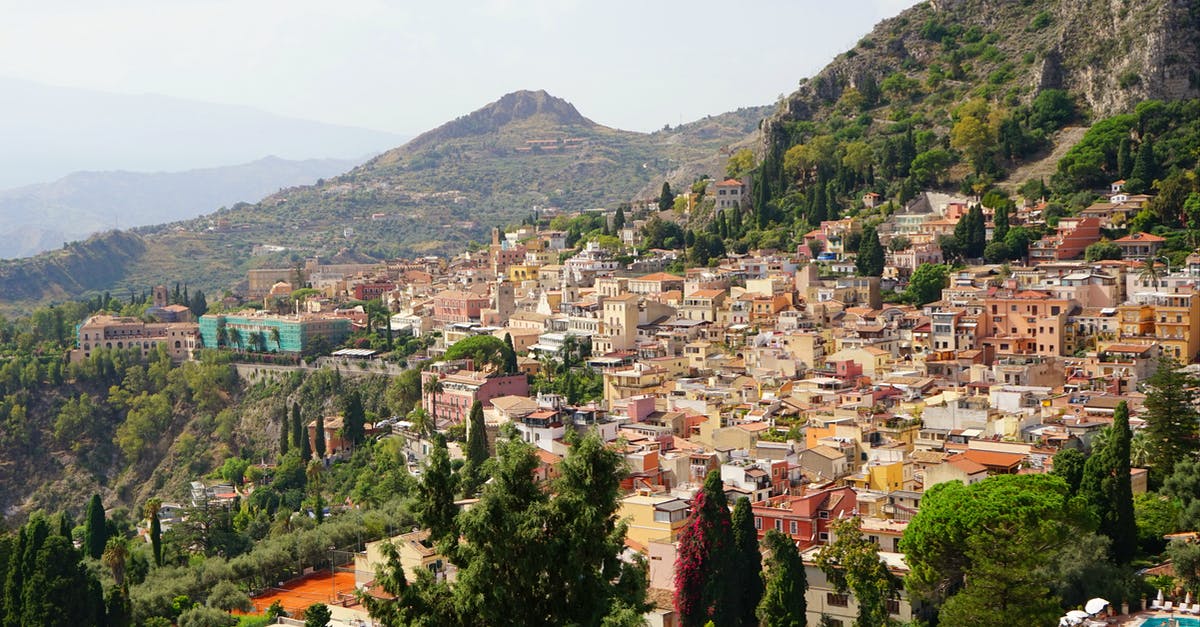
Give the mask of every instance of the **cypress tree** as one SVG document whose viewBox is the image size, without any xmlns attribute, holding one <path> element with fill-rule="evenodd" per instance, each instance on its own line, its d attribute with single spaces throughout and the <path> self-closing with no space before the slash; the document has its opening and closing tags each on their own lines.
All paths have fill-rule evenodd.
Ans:
<svg viewBox="0 0 1200 627">
<path fill-rule="evenodd" d="M 326 454 L 326 444 L 323 413 L 318 413 L 316 420 L 314 439 L 315 447 L 315 452 L 318 459 L 323 459 Z"/>
<path fill-rule="evenodd" d="M 519 370 L 519 366 L 515 349 L 511 334 L 506 333 L 504 339 L 507 349 L 504 354 L 505 374 L 516 374 Z"/>
<path fill-rule="evenodd" d="M 86 554 L 96 559 L 100 558 L 103 553 L 108 536 L 104 509 L 99 495 L 94 493 L 87 507 L 85 525 L 83 546 Z"/>
<path fill-rule="evenodd" d="M 626 217 L 622 206 L 618 206 L 615 213 L 613 223 L 613 232 L 618 234 L 625 224 Z"/>
<path fill-rule="evenodd" d="M 346 397 L 344 408 L 344 436 L 354 446 L 360 445 L 365 438 L 365 424 L 366 418 L 360 394 L 357 390 L 352 390 Z"/>
<path fill-rule="evenodd" d="M 419 524 L 430 531 L 431 540 L 438 542 L 445 540 L 453 541 L 457 534 L 456 522 L 457 508 L 454 502 L 456 490 L 455 479 L 451 468 L 446 441 L 440 433 L 434 436 L 434 446 L 426 461 L 424 473 L 417 489 L 418 499 L 414 505 L 414 513 Z"/>
<path fill-rule="evenodd" d="M 1087 500 L 1100 520 L 1100 533 L 1111 539 L 1110 554 L 1114 562 L 1124 564 L 1132 560 L 1137 547 L 1137 531 L 1134 513 L 1130 473 L 1130 453 L 1132 434 L 1129 424 L 1127 404 L 1123 401 L 1116 407 L 1110 438 L 1088 458 L 1084 466 L 1080 492 Z"/>
<path fill-rule="evenodd" d="M 765 534 L 763 544 L 768 551 L 765 592 L 758 607 L 758 616 L 764 624 L 770 627 L 804 627 L 806 623 L 806 605 L 805 592 L 808 587 L 804 565 L 797 549 L 791 538 L 773 529 Z"/>
<path fill-rule="evenodd" d="M 1138 180 L 1148 189 L 1151 184 L 1159 175 L 1159 170 L 1158 161 L 1156 157 L 1152 138 L 1146 137 L 1142 142 L 1138 150 L 1129 178 Z"/>
<path fill-rule="evenodd" d="M 289 433 L 291 425 L 288 416 L 287 411 L 285 410 L 281 419 L 279 435 L 279 457 L 280 459 L 287 454 L 289 447 Z"/>
<path fill-rule="evenodd" d="M 855 261 L 856 271 L 859 276 L 881 276 L 885 265 L 885 253 L 874 226 L 866 226 L 863 230 L 861 243 Z"/>
<path fill-rule="evenodd" d="M 152 511 L 150 518 L 150 535 L 153 557 L 156 566 L 162 567 L 162 534 L 160 518 L 157 509 Z"/>
<path fill-rule="evenodd" d="M 725 575 L 729 567 L 732 539 L 731 519 L 719 471 L 713 470 L 708 474 L 703 488 L 694 498 L 692 519 L 680 535 L 675 574 L 675 606 L 684 627 L 699 627 L 710 621 L 717 625 L 727 625 L 728 598 L 732 588 Z"/>
<path fill-rule="evenodd" d="M 301 437 L 301 458 L 306 465 L 313 457 L 312 442 L 309 437 Z"/>
<path fill-rule="evenodd" d="M 292 407 L 292 448 L 299 450 L 304 447 L 304 442 L 306 439 L 304 435 L 304 425 L 300 421 L 300 406 L 299 402 L 293 402 Z"/>
<path fill-rule="evenodd" d="M 1002 203 L 995 209 L 994 218 L 994 224 L 992 241 L 997 242 L 1003 242 L 1009 230 L 1009 220 L 1007 203 Z"/>
<path fill-rule="evenodd" d="M 466 462 L 463 468 L 463 479 L 462 484 L 464 498 L 472 498 L 485 480 L 483 468 L 490 455 L 488 449 L 487 438 L 481 401 L 475 401 L 469 412 L 467 424 L 467 431 Z"/>
<path fill-rule="evenodd" d="M 659 201 L 658 203 L 659 209 L 664 211 L 672 208 L 674 203 L 675 197 L 668 182 L 664 181 L 661 191 Z"/>
<path fill-rule="evenodd" d="M 733 552 L 728 580 L 739 584 L 731 591 L 729 618 L 733 624 L 745 627 L 757 627 L 756 610 L 763 595 L 762 566 L 753 512 L 748 498 L 743 497 L 737 500 L 731 517 L 733 533 Z"/>
<path fill-rule="evenodd" d="M 1128 178 L 1131 174 L 1133 163 L 1131 156 L 1131 141 L 1129 137 L 1125 136 L 1120 141 L 1117 154 L 1117 170 L 1118 178 Z"/>
</svg>

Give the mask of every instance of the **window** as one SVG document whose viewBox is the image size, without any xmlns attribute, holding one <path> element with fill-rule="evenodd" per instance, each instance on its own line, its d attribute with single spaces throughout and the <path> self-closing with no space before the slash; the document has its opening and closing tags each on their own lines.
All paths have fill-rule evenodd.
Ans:
<svg viewBox="0 0 1200 627">
<path fill-rule="evenodd" d="M 819 540 L 823 542 L 828 542 L 829 540 L 829 536 L 828 532 L 823 532 L 819 533 Z"/>
<path fill-rule="evenodd" d="M 790 522 L 790 534 L 794 535 L 798 534 L 798 522 L 794 520 Z"/>
<path fill-rule="evenodd" d="M 892 615 L 896 615 L 900 613 L 900 603 L 899 599 L 886 599 L 886 608 L 888 613 Z"/>
<path fill-rule="evenodd" d="M 848 607 L 848 596 L 832 593 L 826 593 L 826 601 L 827 605 L 835 607 Z"/>
<path fill-rule="evenodd" d="M 819 514 L 819 518 L 822 519 L 828 519 L 829 517 L 829 512 L 827 511 L 820 511 Z"/>
<path fill-rule="evenodd" d="M 776 519 L 775 522 L 775 527 L 776 531 L 782 532 L 783 530 L 783 520 L 781 519 Z"/>
<path fill-rule="evenodd" d="M 754 521 L 755 529 L 757 530 L 761 530 L 762 528 L 762 518 L 760 517 L 755 517 Z"/>
</svg>

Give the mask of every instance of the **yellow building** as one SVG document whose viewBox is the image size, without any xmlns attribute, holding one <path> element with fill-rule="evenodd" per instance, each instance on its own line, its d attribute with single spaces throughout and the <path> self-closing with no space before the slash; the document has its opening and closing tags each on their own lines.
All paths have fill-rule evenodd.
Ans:
<svg viewBox="0 0 1200 627">
<path fill-rule="evenodd" d="M 887 492 L 897 490 L 910 489 L 913 483 L 911 463 L 896 461 L 898 462 L 874 462 L 866 466 L 862 471 L 847 478 L 847 483 L 857 489 L 871 490 Z"/>
<path fill-rule="evenodd" d="M 666 386 L 669 380 L 668 371 L 664 369 L 645 365 L 639 362 L 625 368 L 607 370 L 603 373 L 604 401 L 611 407 L 614 401 L 647 394 L 656 395 L 667 391 Z"/>
<path fill-rule="evenodd" d="M 626 537 L 644 552 L 652 540 L 663 540 L 669 542 L 674 542 L 687 524 L 688 514 L 688 503 L 682 499 L 666 494 L 657 494 L 639 493 L 622 498 L 617 517 L 627 520 L 628 525 Z"/>
<path fill-rule="evenodd" d="M 390 542 L 396 547 L 406 578 L 409 582 L 415 581 L 419 570 L 428 570 L 438 574 L 446 568 L 447 561 L 436 550 L 429 538 L 430 534 L 429 530 L 419 530 L 388 539 L 365 543 L 365 550 L 355 555 L 356 584 L 366 583 L 374 579 L 377 568 L 386 565 L 387 561 L 382 551 L 383 544 Z"/>
</svg>

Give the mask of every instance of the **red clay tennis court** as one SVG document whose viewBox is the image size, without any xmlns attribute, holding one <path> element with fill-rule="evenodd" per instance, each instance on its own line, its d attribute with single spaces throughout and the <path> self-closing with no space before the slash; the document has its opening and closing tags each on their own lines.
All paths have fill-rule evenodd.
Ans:
<svg viewBox="0 0 1200 627">
<path fill-rule="evenodd" d="M 354 594 L 355 586 L 355 574 L 351 572 L 337 572 L 331 577 L 329 570 L 316 572 L 284 583 L 282 588 L 271 588 L 261 596 L 252 599 L 255 609 L 254 613 L 262 613 L 277 599 L 289 614 L 298 614 L 314 603 L 334 604 Z"/>
</svg>

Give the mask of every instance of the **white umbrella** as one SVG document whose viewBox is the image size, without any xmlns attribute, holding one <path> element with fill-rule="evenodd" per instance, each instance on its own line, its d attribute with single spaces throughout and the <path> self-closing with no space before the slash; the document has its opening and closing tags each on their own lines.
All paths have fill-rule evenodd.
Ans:
<svg viewBox="0 0 1200 627">
<path fill-rule="evenodd" d="M 1067 612 L 1066 616 L 1073 619 L 1081 621 L 1088 618 L 1090 616 L 1087 612 L 1079 610 L 1072 610 Z"/>
<path fill-rule="evenodd" d="M 1158 589 L 1157 599 L 1156 600 L 1161 603 L 1164 599 L 1163 591 L 1160 589 Z"/>
<path fill-rule="evenodd" d="M 1111 604 L 1108 601 L 1101 598 L 1093 598 L 1086 603 L 1084 610 L 1090 615 L 1095 615 L 1101 612 Z"/>
<path fill-rule="evenodd" d="M 1192 602 L 1192 594 L 1189 590 L 1186 594 L 1185 600 L 1185 604 L 1190 605 Z"/>
</svg>

